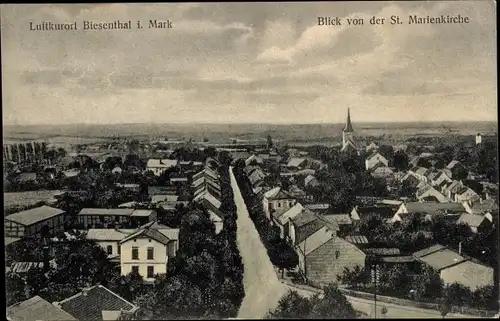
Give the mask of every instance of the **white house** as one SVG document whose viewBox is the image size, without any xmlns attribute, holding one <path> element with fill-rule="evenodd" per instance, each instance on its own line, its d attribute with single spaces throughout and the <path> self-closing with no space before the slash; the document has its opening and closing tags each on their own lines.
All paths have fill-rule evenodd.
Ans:
<svg viewBox="0 0 500 321">
<path fill-rule="evenodd" d="M 366 170 L 370 170 L 375 167 L 379 164 L 383 164 L 383 166 L 387 167 L 388 165 L 388 161 L 384 156 L 377 152 L 366 158 L 365 163 Z"/>
<path fill-rule="evenodd" d="M 138 272 L 147 281 L 154 281 L 154 274 L 165 274 L 167 271 L 167 265 L 169 258 L 174 257 L 179 246 L 178 243 L 179 229 L 157 229 L 152 226 L 146 225 L 134 233 L 128 236 L 120 241 L 120 257 L 121 275 L 126 275 L 134 271 Z"/>
<path fill-rule="evenodd" d="M 476 145 L 480 145 L 482 142 L 482 137 L 481 133 L 478 133 L 476 136 L 475 140 L 476 144 Z"/>
<path fill-rule="evenodd" d="M 146 166 L 146 170 L 148 171 L 152 171 L 156 176 L 160 176 L 163 173 L 168 169 L 177 166 L 178 162 L 177 160 L 165 159 L 149 159 Z"/>
<path fill-rule="evenodd" d="M 121 253 L 120 248 L 120 241 L 137 231 L 134 229 L 114 229 L 104 228 L 102 229 L 89 229 L 86 233 L 86 239 L 94 241 L 97 244 L 102 247 L 107 254 L 109 259 L 114 259 L 119 257 Z"/>
<path fill-rule="evenodd" d="M 280 188 L 282 187 L 275 187 L 264 194 L 263 201 L 263 207 L 267 218 L 271 221 L 271 212 L 275 212 L 282 213 L 286 211 L 293 206 L 297 201 L 285 191 Z"/>
</svg>

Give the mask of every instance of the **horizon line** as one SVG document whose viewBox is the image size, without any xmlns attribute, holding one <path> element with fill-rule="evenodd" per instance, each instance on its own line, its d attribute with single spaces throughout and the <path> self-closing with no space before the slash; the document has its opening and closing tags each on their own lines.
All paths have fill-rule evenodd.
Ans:
<svg viewBox="0 0 500 321">
<path fill-rule="evenodd" d="M 120 125 L 330 125 L 345 124 L 345 122 L 324 122 L 296 123 L 292 122 L 288 123 L 270 123 L 248 122 L 172 122 L 125 122 L 121 123 L 77 123 L 55 124 L 3 124 L 3 127 L 24 126 L 97 126 Z M 491 123 L 498 122 L 498 120 L 432 120 L 430 121 L 357 121 L 352 124 L 383 124 L 392 123 L 396 124 L 401 123 L 471 123 L 469 122 Z"/>
</svg>

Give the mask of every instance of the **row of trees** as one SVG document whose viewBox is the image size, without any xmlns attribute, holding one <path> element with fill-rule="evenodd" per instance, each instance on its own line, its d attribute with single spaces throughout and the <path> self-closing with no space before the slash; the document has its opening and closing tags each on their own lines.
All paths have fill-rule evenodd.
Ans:
<svg viewBox="0 0 500 321">
<path fill-rule="evenodd" d="M 76 240 L 56 242 L 51 245 L 51 254 L 47 253 L 44 241 L 40 239 L 23 239 L 23 244 L 18 247 L 19 252 L 6 254 L 15 261 L 34 262 L 46 262 L 44 268 L 35 267 L 30 269 L 25 279 L 12 271 L 6 274 L 7 306 L 34 296 L 38 295 L 50 302 L 62 300 L 78 292 L 84 287 L 98 283 L 109 286 L 114 279 L 118 278 L 120 274 L 119 269 L 107 259 L 107 255 L 102 248 L 93 242 L 80 238 Z M 49 255 L 53 258 L 55 264 L 48 264 Z"/>
<path fill-rule="evenodd" d="M 236 162 L 234 169 L 235 177 L 237 181 L 244 200 L 249 212 L 249 214 L 260 236 L 262 242 L 266 248 L 267 252 L 272 264 L 278 267 L 284 273 L 284 269 L 294 269 L 298 264 L 298 257 L 292 246 L 284 239 L 280 238 L 280 229 L 274 225 L 270 225 L 270 223 L 267 219 L 263 209 L 261 198 L 254 194 L 247 176 L 243 173 L 243 167 L 244 163 Z"/>
<path fill-rule="evenodd" d="M 324 288 L 322 297 L 318 294 L 308 298 L 302 296 L 295 291 L 290 291 L 284 296 L 280 300 L 276 308 L 268 313 L 265 319 L 355 319 L 357 315 L 351 304 L 335 285 L 329 285 Z"/>
<path fill-rule="evenodd" d="M 208 213 L 202 207 L 190 210 L 181 220 L 180 225 L 179 242 L 180 246 L 175 258 L 169 260 L 166 275 L 157 279 L 152 290 L 136 298 L 136 302 L 141 306 L 143 315 L 157 319 L 184 318 L 224 318 L 236 316 L 244 296 L 243 281 L 243 263 L 236 245 L 236 208 L 229 182 L 228 166 L 226 164 L 220 167 L 222 195 L 220 210 L 224 213 L 224 228 L 219 234 L 215 234 L 215 228 Z"/>
<path fill-rule="evenodd" d="M 373 246 L 392 248 L 399 248 L 404 254 L 410 254 L 434 244 L 440 244 L 457 250 L 461 242 L 462 252 L 483 262 L 493 267 L 497 267 L 497 262 L 493 247 L 490 245 L 495 244 L 496 238 L 496 231 L 494 226 L 479 230 L 477 233 L 473 233 L 469 226 L 465 224 L 459 224 L 443 215 L 436 215 L 430 220 L 425 218 L 424 214 L 415 213 L 408 214 L 402 222 L 397 222 L 393 224 L 387 223 L 385 219 L 378 215 L 374 214 L 363 216 L 359 224 L 359 232 L 367 237 Z"/>
</svg>

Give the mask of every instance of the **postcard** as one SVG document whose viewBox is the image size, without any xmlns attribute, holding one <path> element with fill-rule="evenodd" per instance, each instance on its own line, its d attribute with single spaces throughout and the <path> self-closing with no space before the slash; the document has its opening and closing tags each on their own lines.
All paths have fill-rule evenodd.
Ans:
<svg viewBox="0 0 500 321">
<path fill-rule="evenodd" d="M 0 4 L 2 79 L 4 223 L 7 319 L 11 321 L 62 320 L 96 321 L 109 320 L 234 319 L 442 318 L 499 317 L 499 207 L 496 1 L 337 1 L 323 2 Z"/>
</svg>

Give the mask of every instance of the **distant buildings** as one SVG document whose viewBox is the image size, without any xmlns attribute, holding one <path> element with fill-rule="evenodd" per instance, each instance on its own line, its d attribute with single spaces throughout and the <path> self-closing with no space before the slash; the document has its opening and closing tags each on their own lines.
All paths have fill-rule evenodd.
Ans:
<svg viewBox="0 0 500 321">
<path fill-rule="evenodd" d="M 478 145 L 482 144 L 482 137 L 481 133 L 478 133 L 475 138 L 476 145 Z"/>
<path fill-rule="evenodd" d="M 116 226 L 123 226 L 136 227 L 145 224 L 154 220 L 157 218 L 157 214 L 155 210 L 143 209 L 117 208 L 113 209 L 97 208 L 83 208 L 78 214 L 78 223 L 86 229 L 91 228 L 102 227 L 106 228 L 107 227 L 112 228 Z"/>
<path fill-rule="evenodd" d="M 175 167 L 179 164 L 177 160 L 165 159 L 149 159 L 146 166 L 146 170 L 154 173 L 154 175 L 159 176 L 164 173 L 167 169 Z"/>
</svg>

